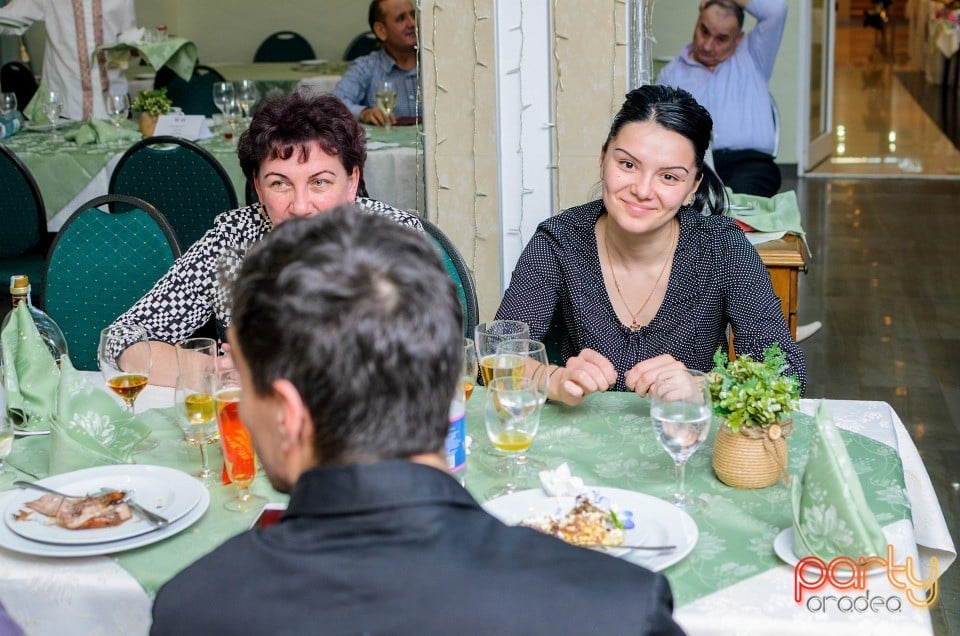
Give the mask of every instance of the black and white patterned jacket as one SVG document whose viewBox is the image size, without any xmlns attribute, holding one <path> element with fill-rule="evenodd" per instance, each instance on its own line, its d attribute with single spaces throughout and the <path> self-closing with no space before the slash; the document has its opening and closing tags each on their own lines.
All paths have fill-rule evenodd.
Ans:
<svg viewBox="0 0 960 636">
<path fill-rule="evenodd" d="M 266 236 L 274 226 L 259 203 L 224 212 L 217 216 L 213 226 L 177 260 L 167 273 L 154 285 L 152 289 L 117 319 L 114 324 L 140 324 L 146 329 L 149 339 L 173 344 L 191 335 L 214 315 L 223 330 L 229 325 L 229 314 L 217 277 L 218 262 L 228 253 L 242 254 L 246 249 Z M 389 217 L 401 224 L 423 232 L 423 227 L 417 216 L 372 199 L 358 197 L 355 202 L 359 208 L 368 212 Z"/>
</svg>

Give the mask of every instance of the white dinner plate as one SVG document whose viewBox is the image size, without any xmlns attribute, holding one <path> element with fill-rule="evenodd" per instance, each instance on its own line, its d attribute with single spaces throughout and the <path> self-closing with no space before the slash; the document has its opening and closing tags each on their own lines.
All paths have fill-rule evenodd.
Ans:
<svg viewBox="0 0 960 636">
<path fill-rule="evenodd" d="M 104 488 L 132 492 L 132 499 L 140 505 L 163 516 L 172 522 L 186 515 L 198 503 L 205 488 L 198 480 L 181 471 L 166 467 L 145 465 L 110 465 L 80 470 L 58 475 L 41 480 L 36 483 L 70 494 L 81 496 L 94 493 Z M 51 518 L 34 511 L 25 519 L 17 521 L 14 516 L 19 510 L 30 510 L 24 503 L 38 499 L 44 493 L 31 489 L 21 489 L 10 498 L 4 509 L 4 523 L 15 533 L 30 540 L 61 545 L 86 545 L 124 540 L 157 530 L 156 526 L 134 511 L 131 519 L 117 526 L 95 529 L 71 530 L 53 524 Z"/>
<path fill-rule="evenodd" d="M 156 73 L 150 72 L 152 73 L 140 73 L 135 75 L 135 79 L 140 80 L 150 80 L 155 78 Z"/>
<path fill-rule="evenodd" d="M 773 546 L 777 556 L 786 563 L 791 566 L 796 566 L 799 561 L 793 550 L 794 532 L 793 527 L 787 527 L 780 532 L 775 538 Z M 867 570 L 868 577 L 880 574 L 885 574 L 887 570 L 883 568 L 872 567 Z M 838 576 L 850 576 L 852 573 L 849 568 L 843 567 L 836 567 Z"/>
<path fill-rule="evenodd" d="M 0 524 L 0 547 L 19 553 L 39 556 L 65 558 L 82 557 L 112 554 L 145 546 L 158 542 L 175 535 L 191 526 L 203 516 L 210 504 L 210 493 L 203 487 L 199 502 L 184 516 L 163 528 L 124 540 L 84 545 L 61 545 L 32 541 L 18 535 L 10 530 L 6 524 Z"/>
<path fill-rule="evenodd" d="M 327 60 L 321 59 L 312 59 L 308 60 L 302 60 L 298 63 L 303 66 L 319 66 L 327 63 Z"/>
<path fill-rule="evenodd" d="M 641 493 L 617 488 L 593 487 L 590 491 L 608 499 L 616 512 L 632 512 L 634 528 L 626 531 L 625 545 L 675 545 L 675 550 L 647 553 L 646 551 L 623 548 L 600 548 L 599 550 L 625 559 L 654 571 L 660 571 L 680 561 L 692 551 L 698 540 L 698 528 L 690 515 L 664 500 Z M 489 501 L 482 505 L 485 510 L 508 525 L 514 525 L 527 518 L 544 515 L 565 514 L 573 507 L 575 498 L 571 496 L 561 497 L 549 497 L 540 488 L 516 492 Z"/>
</svg>

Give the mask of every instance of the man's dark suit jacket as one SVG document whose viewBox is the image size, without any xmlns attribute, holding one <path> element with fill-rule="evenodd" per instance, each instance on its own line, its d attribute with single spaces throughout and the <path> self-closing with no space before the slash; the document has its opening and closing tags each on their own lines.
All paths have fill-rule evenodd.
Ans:
<svg viewBox="0 0 960 636">
<path fill-rule="evenodd" d="M 154 603 L 152 635 L 218 634 L 665 634 L 682 632 L 672 619 L 672 595 L 665 577 L 610 556 L 572 546 L 527 528 L 508 527 L 486 513 L 453 478 L 436 469 L 404 461 L 320 468 L 305 473 L 296 485 L 282 522 L 265 530 L 244 532 L 179 573 L 160 590 Z"/>
</svg>

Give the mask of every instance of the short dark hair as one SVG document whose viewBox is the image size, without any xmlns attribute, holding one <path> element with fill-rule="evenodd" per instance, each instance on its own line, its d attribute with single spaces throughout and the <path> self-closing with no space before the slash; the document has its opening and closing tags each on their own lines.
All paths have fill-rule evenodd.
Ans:
<svg viewBox="0 0 960 636">
<path fill-rule="evenodd" d="M 743 29 L 745 14 L 743 8 L 736 3 L 729 0 L 708 0 L 704 5 L 702 11 L 712 6 L 718 6 L 734 14 L 737 20 L 739 29 Z"/>
<path fill-rule="evenodd" d="M 250 126 L 241 134 L 238 145 L 239 163 L 245 176 L 252 181 L 263 161 L 272 158 L 287 159 L 299 151 L 301 162 L 308 159 L 308 145 L 315 140 L 326 153 L 338 157 L 348 174 L 358 167 L 360 179 L 359 196 L 366 196 L 363 173 L 366 156 L 366 137 L 362 126 L 340 99 L 330 94 L 308 96 L 296 92 L 264 100 L 254 114 Z"/>
<path fill-rule="evenodd" d="M 607 138 L 602 147 L 603 153 L 607 150 L 609 143 L 627 123 L 653 122 L 688 139 L 694 148 L 697 177 L 704 176 L 695 195 L 694 207 L 699 210 L 706 210 L 711 214 L 719 214 L 723 211 L 725 196 L 723 185 L 719 178 L 703 161 L 711 140 L 713 121 L 707 109 L 698 103 L 690 93 L 680 88 L 658 85 L 645 85 L 633 90 L 626 95 L 626 100 L 612 122 Z"/>
<path fill-rule="evenodd" d="M 234 288 L 233 324 L 239 348 L 249 367 L 254 391 L 265 396 L 271 393 L 273 380 L 285 378 L 294 384 L 307 405 L 314 424 L 315 451 L 322 464 L 400 459 L 442 449 L 449 424 L 448 413 L 455 386 L 461 381 L 463 348 L 462 313 L 456 292 L 434 248 L 424 236 L 384 217 L 364 212 L 351 204 L 308 218 L 295 218 L 281 224 L 248 252 Z"/>
<path fill-rule="evenodd" d="M 383 0 L 372 0 L 368 10 L 368 23 L 371 31 L 375 33 L 374 24 L 377 22 L 385 23 L 387 18 L 382 8 L 382 4 Z"/>
</svg>

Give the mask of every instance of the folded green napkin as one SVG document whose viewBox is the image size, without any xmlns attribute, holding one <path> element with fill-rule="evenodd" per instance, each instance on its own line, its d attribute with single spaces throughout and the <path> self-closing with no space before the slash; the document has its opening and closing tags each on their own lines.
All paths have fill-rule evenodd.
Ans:
<svg viewBox="0 0 960 636">
<path fill-rule="evenodd" d="M 20 304 L 11 312 L 11 318 L 1 333 L 4 384 L 8 409 L 18 429 L 32 431 L 45 431 L 50 429 L 55 407 L 55 401 L 60 372 L 52 355 L 41 337 L 25 302 Z"/>
<path fill-rule="evenodd" d="M 50 119 L 45 115 L 41 106 L 41 98 L 49 93 L 49 89 L 42 80 L 39 87 L 30 101 L 21 111 L 24 116 L 34 125 L 45 125 L 51 123 Z"/>
<path fill-rule="evenodd" d="M 56 416 L 52 420 L 50 447 L 50 464 L 49 471 L 51 475 L 78 469 L 108 464 L 132 463 L 133 448 L 150 434 L 150 429 L 134 415 L 125 411 L 114 398 L 105 391 L 91 383 L 74 369 L 68 357 L 61 358 L 61 377 L 57 394 Z"/>
<path fill-rule="evenodd" d="M 793 550 L 798 558 L 814 555 L 828 562 L 840 555 L 857 559 L 861 556 L 885 555 L 887 542 L 877 521 L 866 502 L 861 485 L 841 436 L 822 401 L 816 413 L 811 439 L 809 455 L 803 478 L 793 482 L 792 498 L 794 525 L 794 541 Z"/>
<path fill-rule="evenodd" d="M 119 42 L 111 45 L 98 47 L 93 54 L 94 58 L 99 51 L 105 51 L 109 54 L 110 65 L 122 68 L 127 68 L 131 50 L 136 50 L 155 71 L 164 66 L 168 66 L 179 76 L 186 81 L 190 81 L 197 59 L 197 47 L 195 43 L 182 37 L 169 37 L 160 42 Z"/>
<path fill-rule="evenodd" d="M 804 236 L 798 202 L 795 191 L 789 191 L 777 194 L 770 198 L 737 193 L 733 193 L 730 188 L 726 188 L 729 205 L 725 214 L 750 226 L 760 232 L 787 232 Z"/>
<path fill-rule="evenodd" d="M 140 132 L 131 128 L 127 128 L 122 126 L 118 127 L 111 122 L 93 119 L 85 122 L 75 129 L 63 134 L 66 140 L 73 141 L 79 145 L 90 144 L 107 144 L 119 141 L 132 142 L 139 141 L 142 136 Z"/>
</svg>

